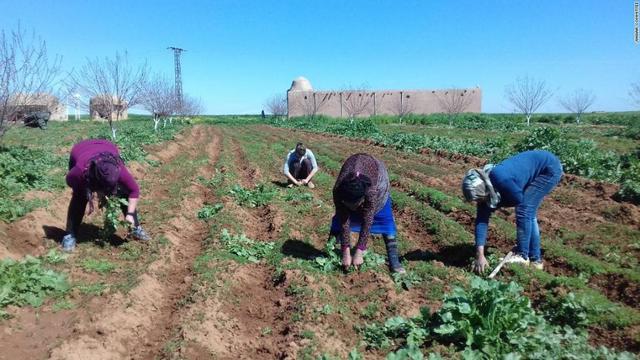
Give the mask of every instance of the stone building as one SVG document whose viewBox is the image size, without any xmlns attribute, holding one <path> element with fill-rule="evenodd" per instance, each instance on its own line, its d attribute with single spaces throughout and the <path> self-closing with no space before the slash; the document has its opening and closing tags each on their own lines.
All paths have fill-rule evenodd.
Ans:
<svg viewBox="0 0 640 360">
<path fill-rule="evenodd" d="M 56 121 L 68 121 L 67 106 L 61 102 L 58 97 L 48 93 L 36 93 L 34 94 L 22 94 L 16 95 L 10 100 L 11 112 L 12 112 L 19 117 L 27 115 L 34 112 L 42 111 L 51 113 L 49 120 Z"/>
<path fill-rule="evenodd" d="M 375 115 L 405 115 L 410 113 L 419 114 L 446 113 L 448 105 L 453 101 L 463 108 L 460 112 L 480 113 L 481 109 L 482 92 L 480 88 L 427 90 L 371 90 L 362 91 L 354 90 L 332 91 L 314 91 L 309 81 L 303 77 L 297 77 L 287 92 L 288 117 L 322 115 L 334 117 L 363 117 Z"/>
<path fill-rule="evenodd" d="M 111 118 L 113 120 L 125 120 L 128 118 L 128 104 L 125 102 L 121 102 L 113 95 L 111 102 L 106 94 L 101 96 L 91 97 L 89 106 L 90 110 L 90 117 L 92 120 L 107 119 Z M 118 108 L 121 112 L 119 119 L 118 119 L 117 114 Z"/>
</svg>

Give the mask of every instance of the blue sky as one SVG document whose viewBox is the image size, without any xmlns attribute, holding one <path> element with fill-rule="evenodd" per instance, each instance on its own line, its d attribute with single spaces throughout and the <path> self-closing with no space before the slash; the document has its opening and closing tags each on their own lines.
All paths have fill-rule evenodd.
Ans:
<svg viewBox="0 0 640 360">
<path fill-rule="evenodd" d="M 0 0 L 0 28 L 14 29 L 19 21 L 23 28 L 33 30 L 47 41 L 50 52 L 62 54 L 64 68 L 68 70 L 82 65 L 87 57 L 111 56 L 117 51 L 127 50 L 132 60 L 147 61 L 153 70 L 173 77 L 173 56 L 166 46 L 178 46 L 188 50 L 183 56 L 183 87 L 185 92 L 201 98 L 209 114 L 258 113 L 267 97 L 286 91 L 295 77 L 305 75 L 319 91 L 366 84 L 370 89 L 412 89 L 480 86 L 483 90 L 483 112 L 512 112 L 504 97 L 504 88 L 518 77 L 526 75 L 545 80 L 557 95 L 563 95 L 577 88 L 591 89 L 597 98 L 592 110 L 620 111 L 633 109 L 628 93 L 630 82 L 640 80 L 640 46 L 633 42 L 633 0 L 569 1 L 560 0 L 502 1 L 375 1 L 299 0 L 261 1 L 160 1 Z M 541 110 L 562 111 L 555 97 Z"/>
</svg>

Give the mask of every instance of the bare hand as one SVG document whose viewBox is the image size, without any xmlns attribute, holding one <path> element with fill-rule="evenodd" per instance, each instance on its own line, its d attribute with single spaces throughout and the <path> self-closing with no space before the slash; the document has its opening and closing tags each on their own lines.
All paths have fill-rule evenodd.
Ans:
<svg viewBox="0 0 640 360">
<path fill-rule="evenodd" d="M 348 247 L 347 247 L 342 250 L 342 265 L 345 270 L 348 270 L 352 263 L 351 253 L 351 249 Z"/>
<path fill-rule="evenodd" d="M 474 262 L 473 271 L 479 274 L 485 273 L 484 272 L 488 269 L 489 265 L 488 262 L 484 256 L 480 255 L 481 256 L 477 256 L 475 261 Z"/>
<path fill-rule="evenodd" d="M 364 260 L 364 251 L 359 249 L 356 249 L 353 260 L 353 265 L 357 267 L 358 267 L 363 264 Z"/>
<path fill-rule="evenodd" d="M 301 183 L 304 185 L 307 185 L 308 184 L 308 180 L 307 179 L 303 179 L 302 181 L 301 179 Z"/>
</svg>

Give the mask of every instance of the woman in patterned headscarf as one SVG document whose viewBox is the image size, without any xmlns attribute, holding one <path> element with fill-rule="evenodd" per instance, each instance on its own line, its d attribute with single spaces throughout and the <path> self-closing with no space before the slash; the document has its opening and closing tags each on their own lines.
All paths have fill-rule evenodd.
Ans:
<svg viewBox="0 0 640 360">
<path fill-rule="evenodd" d="M 475 223 L 475 234 L 476 260 L 474 266 L 474 271 L 482 273 L 488 265 L 484 252 L 489 219 L 493 211 L 501 207 L 516 207 L 517 244 L 514 249 L 515 255 L 507 259 L 507 263 L 521 263 L 527 265 L 531 262 L 534 267 L 541 270 L 543 266 L 540 245 L 540 236 L 537 218 L 537 211 L 544 197 L 550 193 L 559 182 L 563 174 L 562 166 L 559 159 L 548 151 L 534 150 L 520 153 L 496 165 L 489 164 L 482 169 L 472 169 L 467 172 L 462 182 L 462 191 L 467 201 L 475 201 L 477 205 L 477 215 Z"/>
<path fill-rule="evenodd" d="M 122 210 L 126 220 L 131 224 L 131 233 L 133 237 L 145 241 L 150 239 L 139 224 L 137 212 L 137 206 L 139 198 L 139 186 L 126 168 L 116 145 L 106 140 L 98 139 L 88 139 L 74 145 L 71 151 L 69 163 L 69 171 L 66 177 L 66 183 L 74 190 L 68 210 L 66 233 L 62 240 L 63 250 L 68 251 L 73 251 L 75 247 L 77 230 L 82 221 L 87 204 L 89 204 L 89 215 L 94 209 L 94 193 L 104 196 L 115 195 L 128 200 L 128 205 L 122 205 Z"/>
<path fill-rule="evenodd" d="M 362 264 L 370 234 L 381 234 L 385 242 L 391 271 L 403 273 L 405 271 L 399 261 L 396 236 L 396 227 L 391 208 L 390 185 L 388 174 L 385 165 L 379 160 L 367 154 L 361 153 L 350 156 L 344 163 L 333 188 L 333 197 L 336 211 L 332 221 L 330 236 L 335 236 L 341 245 L 342 257 L 342 265 L 347 269 L 352 265 L 358 266 Z M 351 255 L 350 236 L 351 231 L 360 233 L 353 259 Z"/>
</svg>

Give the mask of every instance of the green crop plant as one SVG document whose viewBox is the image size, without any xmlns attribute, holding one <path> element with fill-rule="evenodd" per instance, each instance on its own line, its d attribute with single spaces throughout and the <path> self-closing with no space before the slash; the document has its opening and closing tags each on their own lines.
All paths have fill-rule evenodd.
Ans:
<svg viewBox="0 0 640 360">
<path fill-rule="evenodd" d="M 103 207 L 103 227 L 100 232 L 100 237 L 104 240 L 109 240 L 117 231 L 119 227 L 128 228 L 131 224 L 127 221 L 122 219 L 122 213 L 121 206 L 128 206 L 128 200 L 115 196 L 105 196 L 100 205 Z"/>
<path fill-rule="evenodd" d="M 89 259 L 85 259 L 80 265 L 87 271 L 92 271 L 103 275 L 115 271 L 116 265 L 108 261 L 104 260 Z"/>
<path fill-rule="evenodd" d="M 211 205 L 212 204 L 207 204 L 202 208 L 198 211 L 197 216 L 200 219 L 209 219 L 213 218 L 216 214 L 222 210 L 224 206 L 220 203 L 218 203 Z"/>
<path fill-rule="evenodd" d="M 241 185 L 235 184 L 229 192 L 240 206 L 253 207 L 261 207 L 269 204 L 277 192 L 275 189 L 266 187 L 264 184 L 260 184 L 253 189 L 249 189 L 243 188 Z"/>
<path fill-rule="evenodd" d="M 65 275 L 46 268 L 43 260 L 29 256 L 24 259 L 19 261 L 10 259 L 0 260 L 0 309 L 10 305 L 23 306 L 27 304 L 36 307 L 40 306 L 46 297 L 51 296 L 59 296 L 65 294 L 70 288 L 67 279 Z"/>
<path fill-rule="evenodd" d="M 273 251 L 275 247 L 275 243 L 271 242 L 265 242 L 255 241 L 248 238 L 244 234 L 236 235 L 232 235 L 227 229 L 223 229 L 220 236 L 220 241 L 230 253 L 245 261 L 256 263 L 269 255 L 269 253 Z"/>
<path fill-rule="evenodd" d="M 454 288 L 451 293 L 445 296 L 442 307 L 432 315 L 428 309 L 424 308 L 418 317 L 408 319 L 400 317 L 389 318 L 384 324 L 371 324 L 361 330 L 366 344 L 372 348 L 388 348 L 394 346 L 406 350 L 406 355 L 413 354 L 418 357 L 419 347 L 441 344 L 453 344 L 457 349 L 461 357 L 467 359 L 475 359 L 518 358 L 525 353 L 527 359 L 571 358 L 588 359 L 633 359 L 630 353 L 616 353 L 604 347 L 594 348 L 588 342 L 587 333 L 581 330 L 576 331 L 568 324 L 564 323 L 560 326 L 554 326 L 534 311 L 528 298 L 522 295 L 522 288 L 514 282 L 507 284 L 473 277 L 467 289 L 459 287 Z M 567 307 L 565 314 L 571 314 L 576 308 L 575 303 L 561 305 Z M 394 357 L 400 354 L 396 351 Z"/>
<path fill-rule="evenodd" d="M 409 271 L 405 273 L 392 273 L 392 277 L 396 286 L 399 290 L 401 289 L 408 290 L 421 283 L 423 279 L 415 272 Z"/>
</svg>

